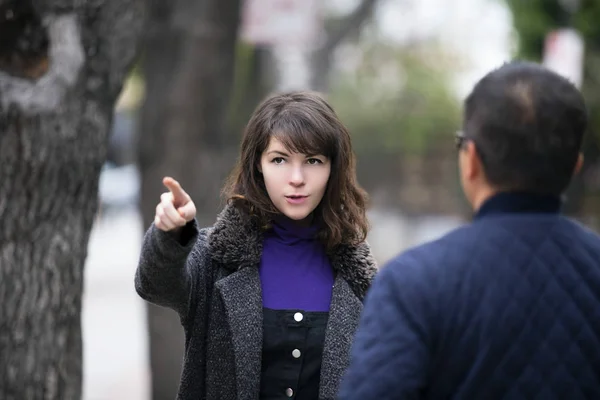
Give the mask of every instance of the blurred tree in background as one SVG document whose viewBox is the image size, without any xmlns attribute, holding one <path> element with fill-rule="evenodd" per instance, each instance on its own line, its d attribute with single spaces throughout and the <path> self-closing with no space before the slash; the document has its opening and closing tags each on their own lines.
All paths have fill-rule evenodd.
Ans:
<svg viewBox="0 0 600 400">
<path fill-rule="evenodd" d="M 145 31 L 141 71 L 145 86 L 145 97 L 140 112 L 138 158 L 141 180 L 141 211 L 145 228 L 152 222 L 160 194 L 167 190 L 162 184 L 163 176 L 171 176 L 178 180 L 194 200 L 198 211 L 197 218 L 201 226 L 209 226 L 213 224 L 220 205 L 219 195 L 222 183 L 234 162 L 237 144 L 229 138 L 227 127 L 227 113 L 232 93 L 240 8 L 240 0 L 154 0 L 149 4 L 149 16 Z M 148 317 L 152 395 L 153 400 L 173 399 L 176 395 L 180 377 L 184 342 L 183 331 L 177 315 L 171 310 L 147 303 Z"/>
<path fill-rule="evenodd" d="M 352 133 L 353 141 L 359 162 L 358 171 L 361 184 L 369 191 L 375 205 L 401 209 L 404 213 L 419 214 L 455 213 L 460 209 L 461 198 L 458 194 L 455 163 L 456 155 L 453 145 L 453 134 L 460 126 L 460 104 L 452 87 L 452 76 L 459 67 L 459 60 L 433 41 L 421 41 L 404 45 L 378 40 L 367 40 L 354 50 L 355 65 L 338 75 L 338 79 L 333 84 L 329 97 L 344 122 Z"/>
<path fill-rule="evenodd" d="M 584 144 L 584 152 L 586 159 L 584 170 L 574 181 L 568 193 L 567 211 L 578 216 L 589 214 L 600 215 L 600 74 L 600 0 L 572 0 L 568 1 L 552 0 L 506 0 L 512 12 L 514 24 L 519 40 L 519 57 L 539 62 L 543 56 L 545 36 L 552 30 L 563 27 L 572 27 L 579 31 L 585 42 L 584 70 L 582 88 L 590 113 L 590 131 Z M 573 7 L 569 11 L 569 4 Z"/>
<path fill-rule="evenodd" d="M 234 143 L 238 142 L 244 127 L 258 103 L 270 93 L 277 89 L 278 71 L 271 47 L 267 45 L 254 45 L 241 40 L 237 42 L 235 74 L 232 99 L 229 109 L 229 121 L 230 131 L 235 133 L 230 137 Z M 365 25 L 372 21 L 373 14 L 380 0 L 360 0 L 351 12 L 337 15 L 326 15 L 323 22 L 323 40 L 311 49 L 308 61 L 311 69 L 309 86 L 302 89 L 309 89 L 324 92 L 329 92 L 331 84 L 332 72 L 335 68 L 335 55 L 338 48 L 349 42 L 357 42 Z"/>
</svg>

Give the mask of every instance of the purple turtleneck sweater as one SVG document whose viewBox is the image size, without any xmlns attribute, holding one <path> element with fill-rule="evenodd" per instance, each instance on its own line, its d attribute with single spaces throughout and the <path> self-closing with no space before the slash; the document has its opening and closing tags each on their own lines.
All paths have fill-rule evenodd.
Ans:
<svg viewBox="0 0 600 400">
<path fill-rule="evenodd" d="M 263 252 L 259 269 L 262 289 L 263 306 L 272 309 L 298 309 L 306 311 L 329 311 L 334 281 L 334 274 L 323 244 L 316 238 L 318 226 L 302 227 L 290 220 L 281 218 L 273 223 L 273 229 L 265 233 Z"/>
</svg>

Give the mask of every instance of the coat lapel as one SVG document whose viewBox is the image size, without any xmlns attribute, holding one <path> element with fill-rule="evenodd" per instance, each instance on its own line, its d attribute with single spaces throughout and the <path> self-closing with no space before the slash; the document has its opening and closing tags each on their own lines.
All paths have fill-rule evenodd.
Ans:
<svg viewBox="0 0 600 400">
<path fill-rule="evenodd" d="M 258 399 L 260 388 L 261 360 L 263 335 L 262 326 L 263 317 L 262 308 L 262 294 L 258 266 L 262 254 L 263 236 L 262 228 L 255 219 L 249 218 L 232 206 L 227 206 L 219 216 L 208 239 L 208 248 L 213 260 L 230 272 L 230 275 L 217 282 L 216 287 L 220 290 L 231 329 L 235 357 L 238 400 Z M 348 366 L 350 350 L 355 331 L 358 325 L 364 297 L 377 270 L 376 262 L 373 258 L 368 244 L 364 242 L 357 245 L 341 245 L 328 254 L 336 276 L 325 340 L 321 373 L 320 399 L 334 399 L 344 372 Z"/>
<path fill-rule="evenodd" d="M 219 215 L 208 239 L 208 251 L 212 259 L 231 272 L 247 268 L 255 268 L 260 262 L 264 238 L 261 226 L 257 221 L 243 214 L 243 212 L 228 204 Z M 371 253 L 370 246 L 364 242 L 356 245 L 343 244 L 328 253 L 333 269 L 344 278 L 359 299 L 363 298 L 371 283 L 377 271 L 377 265 Z"/>
<path fill-rule="evenodd" d="M 343 375 L 349 364 L 349 357 L 354 334 L 358 324 L 363 305 L 343 277 L 338 274 L 336 278 L 333 290 L 328 323 L 326 331 L 322 362 L 319 399 L 335 399 Z"/>
<path fill-rule="evenodd" d="M 258 398 L 260 387 L 261 359 L 263 335 L 262 324 L 263 319 L 262 304 L 262 297 L 259 273 L 257 268 L 244 268 L 216 282 L 216 288 L 220 291 L 224 304 L 226 314 L 231 331 L 235 363 L 235 371 L 238 399 L 242 400 Z"/>
</svg>

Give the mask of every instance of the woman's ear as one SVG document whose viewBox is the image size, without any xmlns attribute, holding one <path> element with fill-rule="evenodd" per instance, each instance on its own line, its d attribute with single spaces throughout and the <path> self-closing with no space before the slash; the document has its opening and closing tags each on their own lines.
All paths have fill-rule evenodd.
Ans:
<svg viewBox="0 0 600 400">
<path fill-rule="evenodd" d="M 257 168 L 260 174 L 261 174 L 263 173 L 261 164 L 259 162 L 257 165 Z"/>
</svg>

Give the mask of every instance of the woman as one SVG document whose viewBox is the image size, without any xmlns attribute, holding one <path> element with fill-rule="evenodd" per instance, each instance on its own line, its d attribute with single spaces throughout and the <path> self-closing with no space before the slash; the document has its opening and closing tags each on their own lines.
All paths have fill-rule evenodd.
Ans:
<svg viewBox="0 0 600 400">
<path fill-rule="evenodd" d="M 162 181 L 169 190 L 161 196 L 154 223 L 145 235 L 135 282 L 137 293 L 147 301 L 173 309 L 179 313 L 186 337 L 184 362 L 178 399 L 333 399 L 348 363 L 349 351 L 362 308 L 362 300 L 377 269 L 365 240 L 368 226 L 365 213 L 366 196 L 356 182 L 354 160 L 349 134 L 328 104 L 315 93 L 296 92 L 270 97 L 258 107 L 245 129 L 239 162 L 224 190 L 229 201 L 213 227 L 199 230 L 194 219 L 196 211 L 192 200 L 176 181 L 168 177 Z"/>
</svg>

